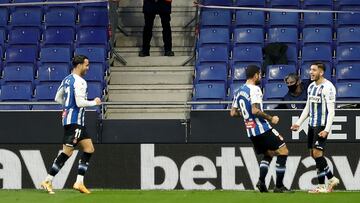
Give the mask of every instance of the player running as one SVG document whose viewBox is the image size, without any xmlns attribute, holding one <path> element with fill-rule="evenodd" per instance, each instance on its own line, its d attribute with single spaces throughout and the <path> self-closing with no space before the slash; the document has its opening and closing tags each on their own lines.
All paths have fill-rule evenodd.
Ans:
<svg viewBox="0 0 360 203">
<path fill-rule="evenodd" d="M 269 123 L 276 124 L 280 121 L 278 116 L 271 116 L 263 112 L 262 98 L 263 96 L 260 87 L 256 86 L 260 84 L 261 77 L 260 72 L 260 68 L 254 65 L 249 65 L 246 70 L 246 74 L 247 82 L 240 89 L 234 98 L 230 115 L 233 116 L 243 116 L 248 137 L 250 138 L 254 146 L 254 148 L 257 154 L 263 154 L 262 160 L 260 163 L 260 173 L 259 180 L 256 186 L 260 192 L 268 192 L 265 182 L 265 178 L 268 172 L 269 165 L 274 155 L 277 156 L 276 167 L 276 185 L 274 189 L 275 194 L 276 193 L 292 192 L 283 185 L 283 180 L 285 172 L 288 153 L 287 147 L 281 135 L 274 129 L 273 129 Z"/>
</svg>

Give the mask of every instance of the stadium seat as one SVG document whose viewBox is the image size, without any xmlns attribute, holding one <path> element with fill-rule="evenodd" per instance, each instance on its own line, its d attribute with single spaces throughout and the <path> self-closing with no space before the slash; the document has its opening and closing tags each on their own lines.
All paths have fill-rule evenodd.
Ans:
<svg viewBox="0 0 360 203">
<path fill-rule="evenodd" d="M 69 27 L 48 27 L 44 32 L 44 41 L 43 45 L 45 46 L 54 45 L 65 45 L 70 47 L 68 48 L 72 47 L 73 44 L 75 39 L 75 32 L 73 28 Z"/>
<path fill-rule="evenodd" d="M 36 86 L 35 95 L 35 100 L 40 101 L 54 101 L 54 100 L 57 90 L 59 87 L 61 83 L 59 82 L 54 82 L 52 83 L 45 83 L 39 84 Z"/>
<path fill-rule="evenodd" d="M 266 69 L 266 80 L 267 82 L 278 81 L 284 81 L 285 78 L 288 74 L 293 73 L 297 73 L 297 71 L 295 65 L 268 65 Z"/>
<path fill-rule="evenodd" d="M 235 95 L 240 89 L 243 84 L 244 86 L 244 83 L 232 83 L 230 84 L 229 93 L 228 100 L 232 101 Z"/>
<path fill-rule="evenodd" d="M 360 62 L 353 63 L 353 62 L 351 63 L 340 63 L 336 65 L 335 69 L 336 75 L 336 79 L 337 81 L 348 80 L 356 80 L 360 81 Z"/>
<path fill-rule="evenodd" d="M 233 5 L 233 1 L 231 0 L 203 0 L 200 2 L 204 5 L 212 5 L 227 6 L 231 6 Z"/>
<path fill-rule="evenodd" d="M 304 45 L 302 49 L 302 61 L 316 61 L 331 62 L 332 60 L 332 49 L 330 45 Z"/>
<path fill-rule="evenodd" d="M 275 8 L 299 8 L 300 6 L 300 1 L 298 0 L 290 0 L 292 1 L 286 0 L 272 0 L 268 3 L 270 3 L 270 7 Z"/>
<path fill-rule="evenodd" d="M 299 25 L 299 13 L 289 12 L 270 12 L 269 22 L 269 26 L 272 27 L 296 27 L 296 29 Z"/>
<path fill-rule="evenodd" d="M 99 82 L 88 82 L 87 85 L 87 89 L 88 93 L 87 98 L 90 100 L 92 100 L 97 97 L 102 98 L 103 96 L 103 84 Z"/>
<path fill-rule="evenodd" d="M 41 28 L 42 16 L 42 9 L 37 7 L 20 7 L 22 8 L 17 8 L 11 15 L 10 27 L 11 26 L 24 26 L 22 27 L 29 26 Z"/>
<path fill-rule="evenodd" d="M 9 19 L 9 13 L 7 8 L 3 7 L 1 7 L 0 10 L 0 27 L 7 27 L 7 26 Z"/>
<path fill-rule="evenodd" d="M 246 80 L 246 70 L 249 64 L 239 63 L 234 63 L 231 69 L 231 82 L 240 82 L 244 83 Z"/>
<path fill-rule="evenodd" d="M 352 45 L 342 45 L 337 47 L 336 56 L 336 58 L 338 62 L 347 61 L 360 61 L 360 46 Z"/>
<path fill-rule="evenodd" d="M 245 45 L 241 46 L 235 47 L 233 49 L 233 60 L 234 62 L 238 61 L 243 62 L 262 62 L 263 59 L 262 48 L 261 46 L 251 45 Z"/>
<path fill-rule="evenodd" d="M 262 28 L 236 28 L 234 31 L 234 43 L 235 47 L 237 44 L 258 44 L 262 46 L 264 43 L 264 32 Z"/>
<path fill-rule="evenodd" d="M 356 0 L 337 0 L 338 9 L 341 10 L 350 10 L 355 8 L 353 7 L 357 8 L 360 8 L 360 1 Z"/>
<path fill-rule="evenodd" d="M 359 92 L 360 86 L 360 82 L 337 82 L 336 85 L 337 95 L 336 95 L 338 100 L 359 100 L 360 98 L 360 90 Z"/>
<path fill-rule="evenodd" d="M 264 100 L 274 100 L 281 99 L 285 96 L 288 91 L 287 85 L 283 82 L 273 82 L 269 83 L 266 83 L 264 87 Z"/>
<path fill-rule="evenodd" d="M 298 43 L 298 29 L 296 28 L 286 28 L 282 27 L 284 28 L 270 28 L 269 31 L 268 41 L 269 43 L 280 42 L 288 44 L 293 44 L 297 45 Z"/>
<path fill-rule="evenodd" d="M 2 101 L 30 101 L 32 97 L 32 85 L 28 83 L 24 83 L 18 82 L 20 83 L 14 83 L 4 84 L 1 86 L 0 99 Z"/>
<path fill-rule="evenodd" d="M 236 13 L 235 26 L 238 27 L 243 27 L 241 26 L 250 27 L 258 27 L 263 28 L 265 25 L 265 14 L 263 11 L 243 10 L 237 10 Z"/>
<path fill-rule="evenodd" d="M 342 27 L 337 29 L 337 43 L 338 45 L 347 44 L 357 44 L 355 43 L 359 44 L 360 42 L 360 27 Z"/>
<path fill-rule="evenodd" d="M 79 11 L 79 25 L 80 27 L 89 26 L 98 26 L 107 27 L 109 23 L 108 10 L 106 7 L 85 7 Z"/>
<path fill-rule="evenodd" d="M 1 48 L 5 47 L 5 46 L 7 39 L 6 29 L 0 28 L 0 46 Z"/>
<path fill-rule="evenodd" d="M 358 12 L 355 12 L 351 13 L 339 13 L 338 16 L 337 25 L 338 27 L 347 26 L 360 26 L 360 20 L 359 22 L 360 17 L 360 13 Z"/>
<path fill-rule="evenodd" d="M 200 101 L 204 100 L 208 101 L 215 100 L 225 100 L 226 96 L 226 87 L 225 83 L 198 83 L 200 84 L 195 84 L 194 91 L 194 95 L 193 99 L 196 101 Z M 224 109 L 226 105 L 213 105 L 207 104 L 209 105 L 193 105 L 194 110 L 195 109 Z"/>
<path fill-rule="evenodd" d="M 90 62 L 90 63 L 95 62 L 101 63 L 105 63 L 107 59 L 107 56 L 104 54 L 106 53 L 105 49 L 97 47 L 85 47 L 83 48 L 76 48 L 75 51 L 75 55 L 84 55 L 88 57 Z"/>
<path fill-rule="evenodd" d="M 216 82 L 214 81 L 223 82 L 227 82 L 227 68 L 226 64 L 220 63 L 202 63 L 196 66 L 196 70 L 195 83 L 204 82 Z"/>
<path fill-rule="evenodd" d="M 41 30 L 40 32 L 39 28 L 33 27 L 13 27 L 9 32 L 9 39 L 8 44 L 13 45 L 33 45 L 38 46 L 41 38 Z"/>
<path fill-rule="evenodd" d="M 286 54 L 287 52 L 287 56 L 289 63 L 292 63 L 297 64 L 298 58 L 298 50 L 296 45 L 287 44 L 289 45 L 287 45 L 288 47 Z"/>
<path fill-rule="evenodd" d="M 304 8 L 309 9 L 317 9 L 332 10 L 333 8 L 333 0 L 304 0 L 303 4 L 304 6 Z"/>
<path fill-rule="evenodd" d="M 90 65 L 89 70 L 88 70 L 86 75 L 85 75 L 84 79 L 89 82 L 102 82 L 100 83 L 105 84 L 104 81 L 104 69 L 102 64 L 100 63 L 90 63 Z"/>
<path fill-rule="evenodd" d="M 70 68 L 69 64 L 65 63 L 43 63 L 45 64 L 41 64 L 38 69 L 38 82 L 47 82 L 62 81 L 69 73 L 70 75 Z"/>
<path fill-rule="evenodd" d="M 29 64 L 7 64 L 3 69 L 3 77 L 2 82 L 31 82 L 31 84 L 34 80 L 34 69 L 33 65 Z"/>
<path fill-rule="evenodd" d="M 222 10 L 206 9 L 208 10 L 203 10 L 201 11 L 200 22 L 201 27 L 218 26 L 228 27 L 230 26 L 232 22 L 231 18 L 231 11 L 229 10 Z"/>
<path fill-rule="evenodd" d="M 201 46 L 205 44 L 224 44 L 229 45 L 230 41 L 230 36 L 229 29 L 227 28 L 219 28 L 216 27 L 212 28 L 201 28 L 200 30 L 199 41 L 199 45 Z"/>
<path fill-rule="evenodd" d="M 72 54 L 69 48 L 59 47 L 55 46 L 53 47 L 49 47 L 41 48 L 40 55 L 40 63 L 68 63 L 71 61 L 72 55 Z"/>
<path fill-rule="evenodd" d="M 235 3 L 236 6 L 254 7 L 259 7 L 261 8 L 266 7 L 266 0 L 236 0 Z"/>
<path fill-rule="evenodd" d="M 328 27 L 308 27 L 303 29 L 303 34 L 302 41 L 303 45 L 310 44 L 325 44 L 332 45 L 333 39 L 332 29 Z"/>
<path fill-rule="evenodd" d="M 87 27 L 85 28 L 81 28 L 77 33 L 77 47 L 87 46 L 85 47 L 93 46 L 105 48 L 107 51 L 109 47 L 108 42 L 108 33 L 107 28 L 95 27 Z"/>
<path fill-rule="evenodd" d="M 55 7 L 46 11 L 45 16 L 45 25 L 46 27 L 53 26 L 59 27 L 61 26 L 65 26 L 75 28 L 75 25 L 77 17 L 77 13 L 75 9 L 76 8 L 68 7 Z"/>
<path fill-rule="evenodd" d="M 5 54 L 5 59 L 6 63 L 30 63 L 35 64 L 38 54 L 37 48 L 32 46 L 14 45 L 7 47 Z"/>
<path fill-rule="evenodd" d="M 309 75 L 311 64 L 313 62 L 306 62 L 301 65 L 300 72 L 300 78 L 304 80 L 309 79 L 310 79 L 310 73 Z M 324 62 L 326 69 L 324 77 L 330 80 L 331 78 L 332 80 L 332 63 L 326 62 Z"/>
<path fill-rule="evenodd" d="M 229 54 L 228 47 L 225 45 L 204 45 L 198 49 L 198 60 L 200 63 L 205 62 L 221 62 L 228 63 Z"/>
<path fill-rule="evenodd" d="M 312 27 L 314 26 L 319 27 L 317 26 L 326 27 L 333 27 L 333 14 L 331 13 L 324 13 L 316 12 L 314 13 L 304 13 L 303 26 L 304 27 Z"/>
</svg>

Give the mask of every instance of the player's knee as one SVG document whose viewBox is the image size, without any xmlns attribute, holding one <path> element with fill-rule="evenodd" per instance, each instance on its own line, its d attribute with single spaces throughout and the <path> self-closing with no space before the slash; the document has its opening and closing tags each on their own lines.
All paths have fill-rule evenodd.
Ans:
<svg viewBox="0 0 360 203">
<path fill-rule="evenodd" d="M 92 146 L 93 147 L 88 147 L 88 148 L 84 150 L 84 152 L 93 154 L 95 152 L 95 148 Z"/>
<path fill-rule="evenodd" d="M 312 157 L 314 158 L 318 158 L 322 156 L 323 156 L 323 152 L 322 151 L 317 149 L 313 149 L 312 152 Z"/>
</svg>

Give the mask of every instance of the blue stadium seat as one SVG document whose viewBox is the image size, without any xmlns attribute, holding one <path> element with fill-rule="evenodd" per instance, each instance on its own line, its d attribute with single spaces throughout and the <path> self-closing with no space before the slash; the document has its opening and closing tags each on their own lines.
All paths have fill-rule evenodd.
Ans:
<svg viewBox="0 0 360 203">
<path fill-rule="evenodd" d="M 352 82 L 348 81 L 350 82 L 340 82 L 336 83 L 337 97 L 337 100 L 359 100 L 360 98 L 360 90 L 359 92 L 360 86 L 360 82 Z"/>
<path fill-rule="evenodd" d="M 5 59 L 6 63 L 31 63 L 34 65 L 38 55 L 38 51 L 36 47 L 30 46 L 16 45 L 12 45 L 7 48 L 5 54 Z"/>
<path fill-rule="evenodd" d="M 78 5 L 76 4 L 48 4 L 50 5 L 46 5 L 44 6 L 46 10 L 58 7 L 60 7 L 65 8 L 63 7 L 73 8 L 77 10 Z M 45 0 L 48 2 L 69 2 L 69 0 Z"/>
<path fill-rule="evenodd" d="M 34 45 L 38 46 L 39 42 L 41 38 L 41 31 L 38 29 L 40 28 L 32 27 L 13 27 L 9 32 L 9 39 L 8 44 L 13 45 Z"/>
<path fill-rule="evenodd" d="M 278 81 L 284 81 L 285 78 L 288 74 L 293 73 L 297 73 L 297 71 L 295 65 L 268 65 L 266 69 L 266 80 L 267 82 Z"/>
<path fill-rule="evenodd" d="M 45 25 L 46 27 L 53 26 L 58 26 L 56 27 L 62 26 L 66 26 L 75 28 L 75 25 L 77 17 L 77 13 L 75 9 L 76 8 L 68 7 L 56 7 L 49 9 L 45 14 Z"/>
<path fill-rule="evenodd" d="M 244 83 L 232 83 L 230 84 L 229 93 L 228 100 L 232 101 L 235 95 L 240 89 L 243 84 L 244 86 Z"/>
<path fill-rule="evenodd" d="M 106 7 L 85 7 L 85 8 L 80 10 L 79 13 L 79 24 L 81 27 L 86 26 L 100 26 L 107 27 L 109 23 L 108 10 Z"/>
<path fill-rule="evenodd" d="M 39 84 L 36 86 L 35 95 L 35 100 L 40 101 L 54 101 L 57 90 L 59 88 L 60 84 L 60 82 L 54 82 L 50 83 L 45 83 Z"/>
<path fill-rule="evenodd" d="M 264 100 L 280 100 L 287 94 L 288 90 L 288 89 L 287 85 L 283 82 L 272 82 L 270 83 L 266 83 L 264 87 Z"/>
<path fill-rule="evenodd" d="M 3 69 L 3 77 L 2 82 L 31 82 L 31 84 L 34 80 L 34 69 L 33 65 L 25 64 L 7 64 Z"/>
<path fill-rule="evenodd" d="M 103 84 L 100 82 L 88 82 L 87 85 L 87 89 L 88 93 L 87 98 L 90 100 L 92 100 L 97 97 L 102 98 L 103 96 Z"/>
<path fill-rule="evenodd" d="M 360 46 L 358 45 L 342 45 L 337 47 L 336 56 L 336 58 L 338 62 L 345 61 L 360 61 Z"/>
<path fill-rule="evenodd" d="M 264 43 L 264 32 L 262 28 L 236 28 L 234 31 L 234 43 L 235 47 L 237 44 L 258 44 L 262 46 Z"/>
<path fill-rule="evenodd" d="M 33 8 L 34 7 L 20 7 L 22 8 L 17 8 L 11 15 L 11 20 L 10 25 L 13 26 L 29 26 L 41 28 L 41 24 L 43 16 L 42 9 L 37 7 Z"/>
<path fill-rule="evenodd" d="M 233 49 L 233 60 L 234 62 L 238 61 L 243 62 L 247 61 L 248 62 L 262 62 L 263 59 L 262 48 L 261 46 L 251 45 L 245 45 L 241 46 L 235 47 Z"/>
<path fill-rule="evenodd" d="M 332 49 L 330 45 L 304 45 L 302 49 L 302 61 L 316 61 L 331 62 L 332 60 Z"/>
<path fill-rule="evenodd" d="M 228 63 L 229 53 L 228 47 L 225 45 L 204 45 L 198 49 L 198 60 L 200 63 L 203 62 L 221 62 Z"/>
<path fill-rule="evenodd" d="M 303 24 L 304 27 L 318 26 L 333 27 L 333 14 L 331 13 L 323 13 L 318 12 L 314 13 L 304 13 L 304 17 Z"/>
<path fill-rule="evenodd" d="M 0 47 L 4 48 L 3 47 L 5 46 L 7 39 L 6 28 L 0 28 Z"/>
<path fill-rule="evenodd" d="M 280 42 L 288 44 L 293 44 L 297 45 L 298 43 L 298 29 L 296 28 L 286 28 L 282 27 L 284 28 L 270 28 L 269 31 L 268 41 L 269 43 Z"/>
<path fill-rule="evenodd" d="M 32 97 L 32 85 L 28 83 L 23 83 L 19 82 L 21 83 L 12 83 L 4 84 L 1 86 L 0 99 L 2 101 L 30 101 Z"/>
<path fill-rule="evenodd" d="M 289 12 L 270 12 L 269 22 L 269 26 L 272 27 L 296 27 L 296 29 L 299 25 L 299 13 Z"/>
<path fill-rule="evenodd" d="M 1 7 L 0 10 L 0 27 L 7 27 L 7 26 L 9 19 L 9 13 L 7 8 Z"/>
<path fill-rule="evenodd" d="M 105 63 L 107 59 L 107 57 L 106 52 L 104 48 L 94 47 L 85 47 L 81 48 L 76 48 L 75 51 L 75 55 L 84 55 L 88 57 L 90 62 L 91 63 L 95 62 L 100 63 Z"/>
<path fill-rule="evenodd" d="M 303 4 L 304 6 L 304 8 L 311 9 L 309 8 L 316 9 L 321 9 L 328 10 L 332 10 L 334 5 L 333 2 L 333 0 L 304 0 Z"/>
<path fill-rule="evenodd" d="M 246 70 L 249 64 L 239 63 L 234 63 L 231 69 L 231 82 L 240 82 L 244 83 L 246 80 Z"/>
<path fill-rule="evenodd" d="M 328 27 L 308 27 L 303 29 L 303 33 L 302 42 L 304 45 L 307 44 L 325 44 L 332 45 L 333 36 L 332 29 Z"/>
<path fill-rule="evenodd" d="M 40 63 L 70 63 L 72 56 L 72 54 L 69 48 L 59 47 L 55 46 L 53 47 L 49 47 L 41 48 L 40 55 Z"/>
<path fill-rule="evenodd" d="M 287 55 L 288 61 L 291 63 L 297 64 L 298 58 L 298 50 L 296 45 L 294 45 L 288 44 Z"/>
<path fill-rule="evenodd" d="M 70 47 L 72 47 L 73 44 L 75 39 L 75 32 L 73 28 L 69 27 L 48 27 L 44 32 L 44 46 L 55 45 L 66 45 Z"/>
<path fill-rule="evenodd" d="M 309 75 L 311 64 L 313 62 L 306 62 L 302 64 L 300 70 L 300 75 L 301 79 L 306 80 L 306 79 L 310 79 L 310 73 Z M 325 66 L 326 66 L 326 70 L 324 76 L 326 78 L 330 80 L 331 78 L 332 80 L 332 63 L 328 62 L 324 62 Z"/>
<path fill-rule="evenodd" d="M 256 7 L 260 7 L 262 8 L 266 6 L 266 0 L 236 0 L 235 3 L 236 6 Z"/>
<path fill-rule="evenodd" d="M 70 68 L 69 64 L 63 63 L 43 63 L 45 64 L 41 64 L 38 69 L 38 82 L 45 82 L 62 81 L 69 73 L 70 75 Z"/>
<path fill-rule="evenodd" d="M 360 27 L 342 27 L 337 29 L 337 44 L 340 45 L 345 44 L 349 44 L 360 43 Z"/>
<path fill-rule="evenodd" d="M 218 26 L 228 27 L 231 26 L 232 21 L 231 18 L 231 11 L 229 10 L 222 10 L 206 9 L 208 10 L 203 10 L 201 11 L 200 22 L 201 27 Z"/>
<path fill-rule="evenodd" d="M 216 27 L 212 28 L 201 28 L 200 30 L 199 41 L 199 45 L 201 46 L 205 44 L 224 44 L 229 45 L 230 41 L 230 36 L 229 29 L 227 28 L 221 28 Z"/>
<path fill-rule="evenodd" d="M 235 26 L 247 26 L 245 27 L 254 26 L 263 28 L 265 25 L 265 13 L 262 11 L 244 10 L 237 10 L 236 13 Z"/>
<path fill-rule="evenodd" d="M 268 3 L 270 3 L 270 7 L 277 8 L 299 8 L 300 6 L 300 1 L 298 0 L 290 0 L 292 1 L 286 0 L 272 0 Z"/>
<path fill-rule="evenodd" d="M 101 82 L 101 83 L 105 84 L 104 79 L 104 69 L 102 64 L 100 63 L 90 63 L 90 65 L 89 69 L 86 74 L 84 78 L 86 81 L 91 82 Z"/>
<path fill-rule="evenodd" d="M 231 6 L 233 5 L 233 1 L 231 0 L 203 0 L 200 2 L 204 5 L 212 5 L 227 6 Z"/>
<path fill-rule="evenodd" d="M 207 100 L 205 101 L 218 100 L 225 100 L 226 96 L 226 87 L 225 83 L 198 83 L 200 84 L 195 84 L 194 91 L 194 95 L 193 100 L 198 101 Z M 194 110 L 195 109 L 224 109 L 226 105 L 193 105 Z"/>
<path fill-rule="evenodd" d="M 351 13 L 339 13 L 337 23 L 339 27 L 344 26 L 358 26 L 360 25 L 360 21 L 357 19 L 360 19 L 360 13 L 358 12 L 355 12 Z"/>
<path fill-rule="evenodd" d="M 360 1 L 356 0 L 337 0 L 338 9 L 341 10 L 347 10 L 351 9 L 350 10 L 354 9 L 354 7 L 360 8 Z"/>
<path fill-rule="evenodd" d="M 101 47 L 106 49 L 107 50 L 109 49 L 108 40 L 108 33 L 107 28 L 95 27 L 87 27 L 85 28 L 81 28 L 77 33 L 77 47 L 88 46 L 86 47 L 92 46 Z"/>
<path fill-rule="evenodd" d="M 344 80 L 356 80 L 360 81 L 360 62 L 355 62 L 357 63 L 352 62 L 350 63 L 340 63 L 336 65 L 335 69 L 336 75 L 336 79 L 337 81 Z"/>
<path fill-rule="evenodd" d="M 220 63 L 202 63 L 196 66 L 196 70 L 195 83 L 204 82 L 214 82 L 216 81 L 221 82 L 227 82 L 227 68 L 226 64 Z"/>
</svg>

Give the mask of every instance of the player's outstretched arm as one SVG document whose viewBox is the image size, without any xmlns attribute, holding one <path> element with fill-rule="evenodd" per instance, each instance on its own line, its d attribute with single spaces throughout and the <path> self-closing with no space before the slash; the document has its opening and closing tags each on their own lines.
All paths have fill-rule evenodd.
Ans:
<svg viewBox="0 0 360 203">
<path fill-rule="evenodd" d="M 277 116 L 273 116 L 269 115 L 262 111 L 261 110 L 260 104 L 259 103 L 255 103 L 253 104 L 252 105 L 252 114 L 253 114 L 261 118 L 265 119 L 273 124 L 277 124 L 279 121 L 279 117 Z"/>
<path fill-rule="evenodd" d="M 299 130 L 299 129 L 301 125 L 309 115 L 310 107 L 310 102 L 308 98 L 307 101 L 307 102 L 304 108 L 300 117 L 295 124 L 290 127 L 291 130 L 295 131 Z"/>
<path fill-rule="evenodd" d="M 230 111 L 230 116 L 233 117 L 240 117 L 241 115 L 241 114 L 238 109 L 239 108 L 232 107 Z"/>
</svg>

